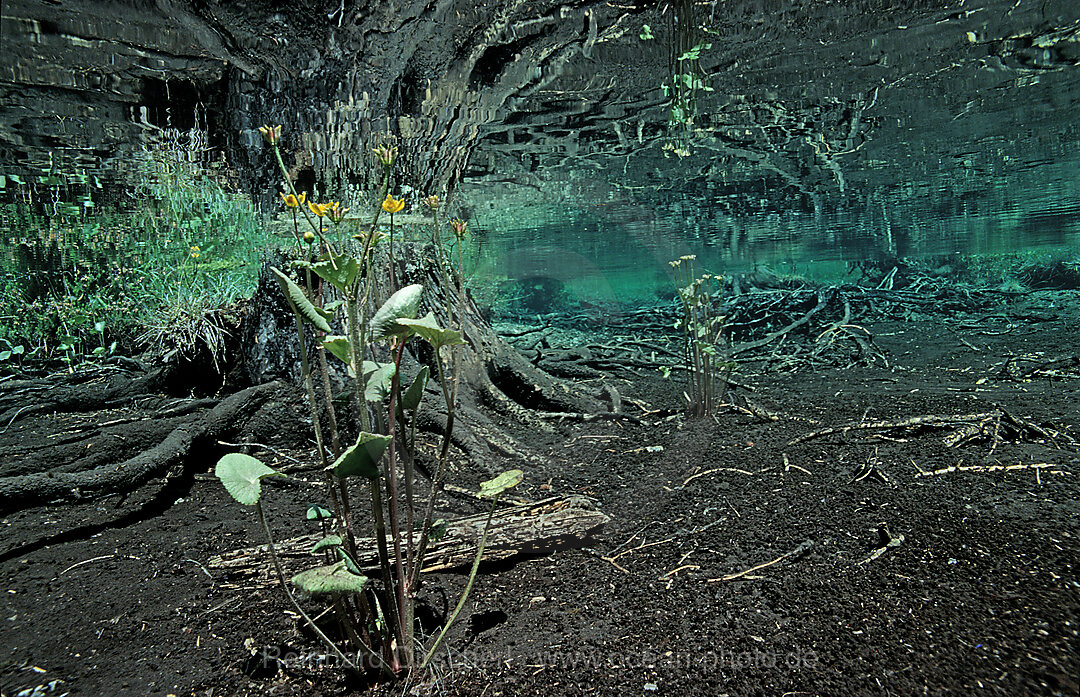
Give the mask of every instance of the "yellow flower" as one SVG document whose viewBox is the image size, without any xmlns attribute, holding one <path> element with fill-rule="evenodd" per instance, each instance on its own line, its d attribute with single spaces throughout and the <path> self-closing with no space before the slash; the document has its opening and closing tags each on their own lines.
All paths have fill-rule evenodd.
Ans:
<svg viewBox="0 0 1080 697">
<path fill-rule="evenodd" d="M 257 129 L 267 143 L 271 145 L 277 145 L 281 135 L 282 129 L 282 125 L 275 126 L 263 125 Z"/>
<path fill-rule="evenodd" d="M 310 210 L 317 216 L 321 217 L 325 216 L 332 206 L 332 203 L 327 203 L 321 204 L 310 202 L 308 204 Z"/>
<path fill-rule="evenodd" d="M 329 211 L 328 212 L 328 216 L 333 223 L 340 224 L 344 219 L 349 208 L 340 206 L 339 202 L 333 202 Z"/>
<path fill-rule="evenodd" d="M 390 195 L 388 194 L 382 205 L 383 210 L 391 214 L 399 212 L 404 208 L 404 199 L 395 199 Z"/>
<path fill-rule="evenodd" d="M 306 192 L 302 192 L 298 197 L 292 194 L 287 195 L 279 192 L 279 194 L 284 201 L 285 205 L 291 208 L 295 208 L 305 203 L 306 199 Z"/>
<path fill-rule="evenodd" d="M 373 150 L 381 164 L 386 167 L 391 167 L 396 158 L 398 153 L 397 147 L 388 147 L 385 145 L 380 145 Z"/>
<path fill-rule="evenodd" d="M 467 233 L 467 222 L 459 219 L 450 220 L 450 225 L 455 235 L 460 239 Z"/>
<path fill-rule="evenodd" d="M 194 245 L 190 247 L 190 253 L 192 258 L 197 259 L 200 255 L 200 249 L 198 245 Z"/>
<path fill-rule="evenodd" d="M 430 210 L 434 211 L 438 209 L 440 202 L 440 198 L 436 195 L 431 195 L 423 199 L 423 200 Z"/>
</svg>

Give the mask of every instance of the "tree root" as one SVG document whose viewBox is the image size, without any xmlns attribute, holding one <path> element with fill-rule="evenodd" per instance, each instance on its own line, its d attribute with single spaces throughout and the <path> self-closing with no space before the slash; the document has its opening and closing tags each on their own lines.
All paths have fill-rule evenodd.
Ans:
<svg viewBox="0 0 1080 697">
<path fill-rule="evenodd" d="M 0 428 L 7 428 L 15 421 L 35 414 L 55 412 L 85 412 L 116 406 L 137 397 L 158 392 L 167 378 L 165 369 L 159 369 L 148 373 L 131 377 L 118 378 L 116 371 L 96 370 L 67 374 L 59 374 L 43 380 L 17 380 L 0 383 Z"/>
<path fill-rule="evenodd" d="M 269 383 L 240 391 L 224 399 L 211 410 L 183 423 L 175 428 L 157 445 L 119 464 L 109 464 L 78 472 L 41 472 L 0 478 L 0 513 L 8 513 L 55 500 L 77 500 L 131 490 L 153 478 L 169 474 L 173 469 L 180 468 L 201 448 L 210 447 L 219 439 L 228 437 L 263 405 L 271 395 L 281 388 L 280 383 Z"/>
<path fill-rule="evenodd" d="M 827 435 L 844 434 L 855 431 L 874 431 L 872 435 L 878 437 L 899 438 L 929 429 L 948 431 L 943 441 L 947 447 L 956 447 L 978 440 L 985 440 L 991 442 L 991 452 L 1004 440 L 1008 439 L 1014 442 L 1051 442 L 1056 448 L 1077 447 L 1077 441 L 1066 434 L 1014 416 L 1002 409 L 993 412 L 959 415 L 922 415 L 894 421 L 861 421 L 822 429 L 799 436 L 789 441 L 790 446 Z"/>
</svg>

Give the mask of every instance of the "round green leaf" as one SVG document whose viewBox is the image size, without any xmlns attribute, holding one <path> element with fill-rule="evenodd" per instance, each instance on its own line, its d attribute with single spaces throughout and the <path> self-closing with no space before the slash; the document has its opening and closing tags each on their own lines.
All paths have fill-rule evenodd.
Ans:
<svg viewBox="0 0 1080 697">
<path fill-rule="evenodd" d="M 376 479 L 379 475 L 378 464 L 383 454 L 391 441 L 390 436 L 361 432 L 356 443 L 350 447 L 329 467 L 337 477 L 343 477 L 359 475 L 369 479 Z"/>
<path fill-rule="evenodd" d="M 317 504 L 311 504 L 307 510 L 306 515 L 306 520 L 314 520 L 329 519 L 333 517 L 333 513 L 327 509 Z"/>
<path fill-rule="evenodd" d="M 215 469 L 215 473 L 232 497 L 243 505 L 253 505 L 258 502 L 261 494 L 261 479 L 268 477 L 285 475 L 270 468 L 256 458 L 240 453 L 231 453 L 222 457 L 218 462 Z"/>
<path fill-rule="evenodd" d="M 342 538 L 338 535 L 329 535 L 318 542 L 314 545 L 311 551 L 311 554 L 316 554 L 323 550 L 328 548 L 341 546 L 343 542 Z"/>
<path fill-rule="evenodd" d="M 346 364 L 350 364 L 351 358 L 351 346 L 347 337 L 338 335 L 329 335 L 323 338 L 322 343 L 323 347 L 333 355 Z"/>
<path fill-rule="evenodd" d="M 366 576 L 354 574 L 347 569 L 345 562 L 341 561 L 331 565 L 319 567 L 302 572 L 292 577 L 292 583 L 305 592 L 312 595 L 332 593 L 358 593 L 362 591 L 368 580 Z"/>
<path fill-rule="evenodd" d="M 381 402 L 389 393 L 392 384 L 392 380 L 396 372 L 396 367 L 394 363 L 376 364 L 365 360 L 362 369 L 366 376 L 370 366 L 376 366 L 367 378 L 365 385 L 365 400 L 375 402 Z"/>
<path fill-rule="evenodd" d="M 513 469 L 502 473 L 493 479 L 482 482 L 480 487 L 479 497 L 484 498 L 491 498 L 496 496 L 508 489 L 517 486 L 523 479 L 523 472 L 517 469 Z"/>
<path fill-rule="evenodd" d="M 408 329 L 429 343 L 437 350 L 443 346 L 465 344 L 460 332 L 439 327 L 436 322 L 432 312 L 421 319 L 410 319 L 404 318 L 396 320 L 398 324 Z"/>
<path fill-rule="evenodd" d="M 360 264 L 358 260 L 348 255 L 332 255 L 332 258 L 317 262 L 311 266 L 312 270 L 339 290 L 344 292 L 354 284 L 360 273 Z"/>
</svg>

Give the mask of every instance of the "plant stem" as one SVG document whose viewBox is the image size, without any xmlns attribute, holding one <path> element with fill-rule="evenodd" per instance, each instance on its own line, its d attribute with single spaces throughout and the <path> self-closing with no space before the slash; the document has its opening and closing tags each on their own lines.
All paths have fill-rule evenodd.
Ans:
<svg viewBox="0 0 1080 697">
<path fill-rule="evenodd" d="M 382 496 L 377 479 L 369 479 L 369 489 L 371 496 L 371 505 L 374 519 L 375 533 L 383 583 L 391 600 L 389 610 L 390 618 L 388 624 L 400 647 L 404 640 L 396 604 L 393 593 L 393 574 L 386 539 L 386 525 L 383 510 Z M 388 637 L 384 644 L 389 648 L 391 642 Z M 392 661 L 396 666 L 396 657 L 389 655 Z"/>
<path fill-rule="evenodd" d="M 443 626 L 436 640 L 422 662 L 419 670 L 423 671 L 429 663 L 449 629 L 456 620 L 464 606 L 474 583 L 483 555 L 490 526 L 499 497 L 497 493 L 493 498 L 492 505 L 486 520 L 476 556 L 474 560 L 466 586 L 454 610 Z"/>
<path fill-rule="evenodd" d="M 422 527 L 414 558 L 414 565 L 411 571 L 410 588 L 417 588 L 419 584 L 419 576 L 428 544 L 436 500 L 442 490 L 449 450 L 456 417 L 456 402 L 460 371 L 461 346 L 454 346 L 451 361 L 451 384 L 449 388 L 443 362 L 438 350 L 435 351 L 435 360 L 440 384 L 447 410 L 447 419 L 438 458 L 438 466 L 431 484 L 428 501 L 422 519 Z M 459 330 L 464 338 L 465 305 L 463 263 L 462 251 L 459 243 L 458 310 Z M 446 282 L 448 298 L 448 315 L 450 311 L 450 290 Z M 446 275 L 444 266 L 444 279 Z"/>
<path fill-rule="evenodd" d="M 277 556 L 270 529 L 260 501 L 256 501 L 256 509 L 261 523 L 268 540 L 268 548 L 276 573 L 285 592 L 295 609 L 323 642 L 341 661 L 353 671 L 357 671 L 357 665 L 347 657 L 329 637 L 323 632 L 298 603 L 288 586 L 281 566 Z"/>
<path fill-rule="evenodd" d="M 350 352 L 350 362 L 354 376 L 353 383 L 355 397 L 361 420 L 362 430 L 366 432 L 370 432 L 370 418 L 367 407 L 365 395 L 362 367 L 363 359 L 363 349 L 361 343 L 363 330 L 359 314 L 358 300 L 354 288 L 346 296 L 346 305 Z"/>
<path fill-rule="evenodd" d="M 406 560 L 402 554 L 400 519 L 400 497 L 398 493 L 396 469 L 395 423 L 396 415 L 397 395 L 400 390 L 400 379 L 399 370 L 405 345 L 404 338 L 401 338 L 394 358 L 395 370 L 391 384 L 390 401 L 388 411 L 388 433 L 391 437 L 388 452 L 388 462 L 386 472 L 391 539 L 394 549 L 393 567 L 395 572 L 394 595 L 398 604 L 403 642 L 399 649 L 403 651 L 406 665 L 411 667 L 413 651 L 412 603 L 409 597 L 410 591 L 405 579 L 405 568 Z M 411 537 L 412 531 L 405 531 Z"/>
<path fill-rule="evenodd" d="M 316 401 L 314 386 L 306 347 L 305 334 L 301 315 L 294 311 L 299 341 L 299 350 L 303 375 L 313 422 L 319 456 L 323 469 L 327 467 L 327 462 L 322 433 L 321 422 Z"/>
</svg>

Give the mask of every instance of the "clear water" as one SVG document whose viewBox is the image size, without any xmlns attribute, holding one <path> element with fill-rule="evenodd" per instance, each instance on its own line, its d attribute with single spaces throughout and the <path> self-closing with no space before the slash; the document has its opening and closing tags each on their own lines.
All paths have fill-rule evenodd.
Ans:
<svg viewBox="0 0 1080 697">
<path fill-rule="evenodd" d="M 622 13 L 614 3 L 589 3 L 534 20 L 521 16 L 486 38 L 493 43 L 465 76 L 449 70 L 429 83 L 401 73 L 391 104 L 408 112 L 393 125 L 408 168 L 431 184 L 440 168 L 461 171 L 452 211 L 470 219 L 476 282 L 496 291 L 520 284 L 551 282 L 582 302 L 642 303 L 671 294 L 668 261 L 693 253 L 704 270 L 730 275 L 765 268 L 781 274 L 844 279 L 853 264 L 1007 254 L 1052 255 L 1075 262 L 1080 246 L 1080 5 L 1072 0 L 1039 3 L 990 0 L 956 5 L 924 3 L 857 14 L 843 3 L 795 3 L 782 13 L 751 3 L 660 3 L 646 14 Z M 268 215 L 279 212 L 273 166 L 253 127 L 294 111 L 301 155 L 313 164 L 297 168 L 301 183 L 362 208 L 371 196 L 370 147 L 387 127 L 386 115 L 355 71 L 316 81 L 323 56 L 304 57 L 309 84 L 300 102 L 279 99 L 287 74 L 239 67 L 227 75 L 213 52 L 226 50 L 184 24 L 134 9 L 130 21 L 19 5 L 4 16 L 0 78 L 20 88 L 5 92 L 0 117 L 0 174 L 39 177 L 54 166 L 92 182 L 91 198 L 124 201 L 154 185 L 154 151 L 184 152 L 207 164 L 206 174 L 254 198 Z M 673 83 L 695 81 L 690 125 L 671 125 L 679 103 Z M 394 187 L 416 205 L 427 184 L 399 180 Z M 700 44 L 699 56 L 673 67 L 671 55 Z M 264 32 L 288 34 L 276 14 Z M 182 256 L 194 241 L 184 238 L 177 247 Z"/>
</svg>

